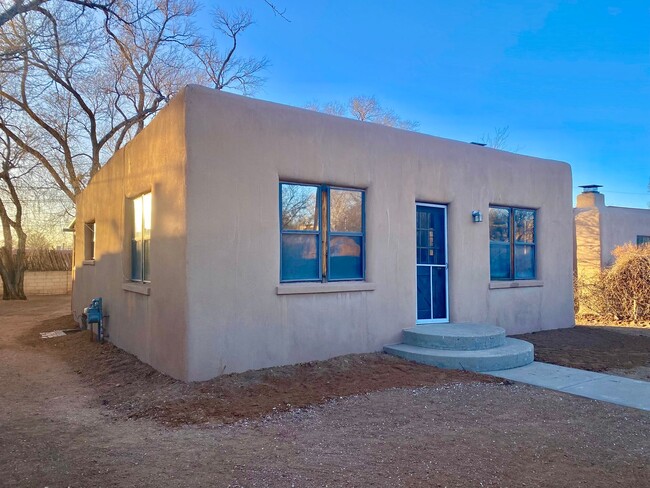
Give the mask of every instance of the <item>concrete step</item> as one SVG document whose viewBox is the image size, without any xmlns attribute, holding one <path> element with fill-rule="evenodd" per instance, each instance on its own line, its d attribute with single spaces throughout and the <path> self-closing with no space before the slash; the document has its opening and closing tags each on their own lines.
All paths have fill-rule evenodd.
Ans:
<svg viewBox="0 0 650 488">
<path fill-rule="evenodd" d="M 402 358 L 420 363 L 447 369 L 458 369 L 478 372 L 485 371 L 496 371 L 510 369 L 526 365 L 532 363 L 534 359 L 534 349 L 532 344 L 521 340 L 506 337 L 503 345 L 489 349 L 475 350 L 455 350 L 428 348 L 405 344 L 388 345 L 383 348 L 385 352 Z"/>
<path fill-rule="evenodd" d="M 506 334 L 503 328 L 492 325 L 468 323 L 446 323 L 418 326 L 403 330 L 403 343 L 414 346 L 437 349 L 460 350 L 482 350 L 501 346 L 505 344 Z"/>
</svg>

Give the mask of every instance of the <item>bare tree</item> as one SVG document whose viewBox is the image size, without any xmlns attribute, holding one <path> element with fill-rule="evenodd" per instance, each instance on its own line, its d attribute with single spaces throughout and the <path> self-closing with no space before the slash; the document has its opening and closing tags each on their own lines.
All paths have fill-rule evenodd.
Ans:
<svg viewBox="0 0 650 488">
<path fill-rule="evenodd" d="M 68 6 L 61 4 L 57 10 L 48 11 L 43 18 L 35 19 L 22 16 L 15 19 L 0 32 L 0 41 L 23 46 L 23 50 L 13 62 L 3 62 L 4 79 L 0 86 L 0 97 L 14 109 L 20 110 L 20 117 L 3 120 L 1 128 L 22 149 L 38 160 L 49 172 L 62 191 L 72 200 L 82 190 L 85 180 L 100 169 L 102 151 L 118 132 L 129 129 L 148 113 L 126 110 L 126 103 L 120 104 L 119 96 L 107 83 L 101 83 L 97 63 L 110 54 L 102 37 L 97 35 L 96 24 L 92 18 L 75 16 Z M 115 86 L 122 80 L 118 78 L 110 80 Z"/>
<path fill-rule="evenodd" d="M 30 201 L 32 209 L 45 202 L 63 215 L 73 209 L 75 198 L 113 152 L 121 147 L 145 127 L 147 121 L 185 85 L 195 82 L 211 82 L 216 89 L 230 88 L 247 94 L 263 82 L 262 72 L 269 63 L 266 59 L 237 57 L 238 39 L 253 22 L 250 13 L 243 11 L 231 15 L 217 10 L 215 22 L 229 46 L 222 52 L 218 51 L 215 39 L 208 42 L 198 37 L 192 23 L 198 8 L 194 0 L 174 0 L 104 1 L 49 0 L 40 2 L 15 2 L 16 9 L 3 18 L 0 28 L 0 131 L 3 136 L 7 154 L 1 180 L 9 199 L 0 211 L 4 238 L 2 252 L 4 297 L 25 298 L 22 289 L 23 264 L 26 234 L 21 221 L 25 217 L 24 201 Z M 16 185 L 14 160 L 19 153 L 22 160 L 31 161 L 33 170 L 30 176 Z M 62 203 L 51 194 L 53 188 L 68 201 Z M 211 49 L 198 49 L 209 45 Z"/>
<path fill-rule="evenodd" d="M 63 228 L 67 228 L 75 215 L 74 203 L 53 183 L 48 172 L 39 164 L 32 169 L 29 174 L 22 178 L 16 180 L 16 189 L 20 197 L 23 207 L 23 227 L 28 236 L 27 247 L 28 252 L 32 246 L 34 233 L 39 233 L 46 236 L 52 248 L 70 249 L 73 243 L 72 234 L 63 232 Z"/>
<path fill-rule="evenodd" d="M 43 13 L 40 8 L 50 0 L 13 0 L 12 5 L 6 8 L 4 12 L 0 13 L 0 27 L 6 23 L 14 19 L 15 17 L 29 13 Z M 70 3 L 94 10 L 100 10 L 108 13 L 112 13 L 117 0 L 99 0 L 95 1 L 85 0 L 64 0 Z"/>
<path fill-rule="evenodd" d="M 23 167 L 25 153 L 15 146 L 6 134 L 2 133 L 0 140 L 0 220 L 2 224 L 3 238 L 3 245 L 0 249 L 0 275 L 3 286 L 2 300 L 19 299 L 25 300 L 24 286 L 25 254 L 27 236 L 23 229 L 22 221 L 23 211 L 22 203 L 16 188 L 15 179 L 20 177 L 21 172 L 25 173 L 30 171 Z"/>
<path fill-rule="evenodd" d="M 286 17 L 286 9 L 280 9 L 277 5 L 273 3 L 268 0 L 264 0 L 265 3 L 270 7 L 274 14 L 280 17 L 286 21 L 289 22 L 291 21 Z"/>
<path fill-rule="evenodd" d="M 375 121 L 381 118 L 383 111 L 379 104 L 374 96 L 369 97 L 367 96 L 358 96 L 350 99 L 348 105 L 351 116 L 361 121 Z"/>
<path fill-rule="evenodd" d="M 512 147 L 509 142 L 510 136 L 510 131 L 509 126 L 505 126 L 501 127 L 495 127 L 492 133 L 484 133 L 479 140 L 487 147 L 514 152 L 518 152 L 522 149 L 519 145 Z"/>
<path fill-rule="evenodd" d="M 18 15 L 23 14 L 36 9 L 48 0 L 33 0 L 29 1 L 19 0 L 14 0 L 12 5 L 6 8 L 4 12 L 0 13 L 0 26 L 11 20 Z"/>
<path fill-rule="evenodd" d="M 331 115 L 340 116 L 344 117 L 348 116 L 348 108 L 343 104 L 337 101 L 329 102 L 321 106 L 316 100 L 306 103 L 305 107 L 307 109 L 324 113 Z"/>
<path fill-rule="evenodd" d="M 315 188 L 309 186 L 282 184 L 282 228 L 296 230 L 313 230 L 318 228 L 318 208 Z"/>
<path fill-rule="evenodd" d="M 217 41 L 213 38 L 198 42 L 194 49 L 195 54 L 203 66 L 209 82 L 214 88 L 220 90 L 229 86 L 245 94 L 253 93 L 266 80 L 260 75 L 269 65 L 269 60 L 265 57 L 259 59 L 251 57 L 243 58 L 236 55 L 239 37 L 254 23 L 250 11 L 239 11 L 231 13 L 218 8 L 214 13 L 213 27 L 227 37 L 230 43 L 229 47 L 223 52 L 219 49 Z"/>
<path fill-rule="evenodd" d="M 0 14 L 0 27 L 17 16 L 33 12 L 39 12 L 40 7 L 50 0 L 7 0 L 13 3 Z M 120 0 L 98 0 L 94 1 L 88 0 L 64 0 L 74 4 L 90 9 L 101 11 L 110 15 L 116 16 L 116 6 L 119 7 L 121 3 L 129 0 L 118 1 Z M 275 4 L 267 0 L 263 1 L 270 7 L 274 14 L 289 22 L 291 21 L 286 17 L 286 9 L 281 9 Z M 121 18 L 128 22 L 133 22 L 138 19 Z"/>
<path fill-rule="evenodd" d="M 309 102 L 304 108 L 312 110 L 339 116 L 343 116 L 367 122 L 372 122 L 391 127 L 414 131 L 419 127 L 419 123 L 414 121 L 403 119 L 396 114 L 393 110 L 383 108 L 374 96 L 357 96 L 349 99 L 346 105 L 339 102 L 329 102 L 322 106 L 316 101 Z"/>
<path fill-rule="evenodd" d="M 21 113 L 18 117 L 5 120 L 0 126 L 16 145 L 36 159 L 48 172 L 61 191 L 73 200 L 112 152 L 144 128 L 147 119 L 154 114 L 185 84 L 214 75 L 214 86 L 219 89 L 228 87 L 245 92 L 262 82 L 260 74 L 267 64 L 267 60 L 241 59 L 236 56 L 237 38 L 252 22 L 250 14 L 244 12 L 232 17 L 218 11 L 216 20 L 232 43 L 225 56 L 201 57 L 207 53 L 195 51 L 203 43 L 195 36 L 191 21 L 198 7 L 192 0 L 149 0 L 114 3 L 110 13 L 103 11 L 101 15 L 64 0 L 51 0 L 40 7 L 40 16 L 18 15 L 0 29 L 0 42 L 8 46 L 16 46 L 14 58 L 3 60 L 0 70 L 0 98 Z M 125 18 L 138 20 L 124 23 Z"/>
</svg>

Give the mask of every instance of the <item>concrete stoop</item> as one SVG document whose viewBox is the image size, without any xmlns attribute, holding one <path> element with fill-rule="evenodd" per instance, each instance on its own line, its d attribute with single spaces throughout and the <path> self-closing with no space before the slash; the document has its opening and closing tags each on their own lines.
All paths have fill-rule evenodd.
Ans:
<svg viewBox="0 0 650 488">
<path fill-rule="evenodd" d="M 447 369 L 458 369 L 478 372 L 506 370 L 527 365 L 534 361 L 534 348 L 532 344 L 521 340 L 506 337 L 504 329 L 488 324 L 447 323 L 449 324 L 436 324 L 403 329 L 403 343 L 385 346 L 384 351 L 389 354 L 420 363 Z"/>
</svg>

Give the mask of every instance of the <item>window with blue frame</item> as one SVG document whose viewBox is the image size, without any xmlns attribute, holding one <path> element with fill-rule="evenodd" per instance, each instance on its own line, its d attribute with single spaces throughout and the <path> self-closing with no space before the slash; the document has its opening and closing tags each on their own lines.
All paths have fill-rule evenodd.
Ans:
<svg viewBox="0 0 650 488">
<path fill-rule="evenodd" d="M 637 236 L 637 246 L 648 245 L 650 245 L 650 236 L 638 235 Z"/>
<path fill-rule="evenodd" d="M 147 193 L 132 200 L 133 229 L 131 237 L 131 281 L 150 282 L 150 248 L 151 228 L 152 202 L 151 193 Z"/>
<path fill-rule="evenodd" d="M 363 190 L 337 187 L 325 185 L 315 185 L 280 182 L 281 278 L 281 282 L 363 280 L 365 276 L 365 194 Z"/>
<path fill-rule="evenodd" d="M 496 206 L 489 207 L 490 261 L 490 280 L 523 280 L 536 278 L 536 211 L 532 209 Z"/>
</svg>

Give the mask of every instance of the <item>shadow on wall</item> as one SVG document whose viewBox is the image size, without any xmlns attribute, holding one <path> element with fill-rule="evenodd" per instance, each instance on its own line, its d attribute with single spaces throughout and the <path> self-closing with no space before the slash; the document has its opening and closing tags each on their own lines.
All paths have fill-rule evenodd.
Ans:
<svg viewBox="0 0 650 488">
<path fill-rule="evenodd" d="M 186 240 L 184 236 L 168 238 L 156 236 L 156 246 L 151 248 L 151 283 L 131 281 L 130 262 L 131 248 L 125 245 L 123 252 L 113 253 L 99 251 L 95 260 L 82 261 L 83 253 L 78 251 L 72 297 L 72 311 L 77 320 L 93 298 L 99 297 L 103 299 L 104 312 L 109 316 L 105 323 L 109 341 L 156 368 L 177 378 L 184 378 L 186 366 L 185 350 L 186 339 L 186 299 L 184 246 Z M 77 245 L 81 245 L 82 241 L 78 236 Z"/>
</svg>

